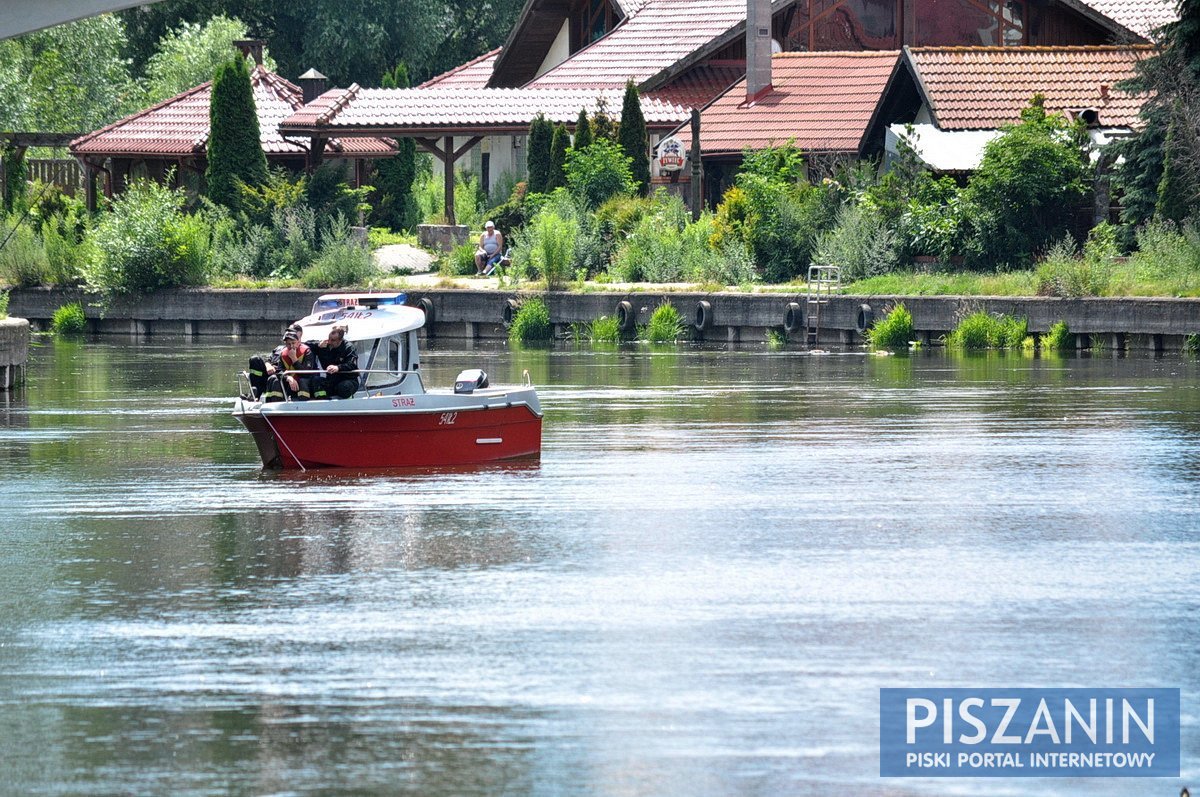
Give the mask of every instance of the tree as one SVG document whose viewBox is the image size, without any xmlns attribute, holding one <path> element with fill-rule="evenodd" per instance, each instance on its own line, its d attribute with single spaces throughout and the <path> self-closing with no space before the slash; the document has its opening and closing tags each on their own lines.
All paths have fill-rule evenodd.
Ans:
<svg viewBox="0 0 1200 797">
<path fill-rule="evenodd" d="M 1138 63 L 1136 78 L 1117 87 L 1128 92 L 1149 94 L 1140 111 L 1144 126 L 1136 135 L 1113 145 L 1123 160 L 1117 171 L 1117 182 L 1123 192 L 1122 219 L 1125 225 L 1124 237 L 1127 243 L 1133 238 L 1132 230 L 1152 218 L 1161 203 L 1163 182 L 1168 186 L 1167 208 L 1180 209 L 1180 203 L 1200 195 L 1200 131 L 1195 123 L 1200 107 L 1200 0 L 1182 0 L 1179 5 L 1179 19 L 1157 31 L 1158 53 Z M 1169 129 L 1172 134 L 1169 148 L 1167 142 Z"/>
<path fill-rule="evenodd" d="M 160 39 L 157 50 L 146 64 L 146 80 L 147 102 L 154 103 L 171 97 L 212 79 L 217 69 L 230 58 L 234 40 L 250 38 L 246 24 L 239 19 L 218 15 L 201 24 L 185 22 L 177 29 L 170 31 Z M 276 64 L 264 52 L 264 66 L 273 70 Z"/>
<path fill-rule="evenodd" d="M 1200 199 L 1197 191 L 1198 187 L 1193 175 L 1188 174 L 1187 134 L 1184 129 L 1188 120 L 1181 119 L 1182 111 L 1176 110 L 1172 115 L 1163 147 L 1163 161 L 1162 174 L 1157 193 L 1156 214 L 1161 219 L 1181 223 L 1197 210 L 1197 204 Z"/>
<path fill-rule="evenodd" d="M 1021 112 L 1021 123 L 1007 127 L 1001 135 L 986 145 L 980 166 L 970 179 L 963 195 L 972 228 L 967 250 L 978 265 L 997 266 L 1030 262 L 1037 253 L 1068 232 L 1073 216 L 1086 192 L 1087 163 L 1081 144 L 1080 125 L 1071 125 L 1062 116 L 1046 114 L 1043 96 L 1035 94 L 1029 107 Z"/>
<path fill-rule="evenodd" d="M 547 184 L 547 191 L 552 191 L 557 188 L 566 186 L 565 166 L 567 153 L 569 148 L 570 136 L 565 127 L 560 124 L 554 127 L 550 155 L 550 172 Z"/>
<path fill-rule="evenodd" d="M 613 196 L 621 194 L 632 195 L 637 189 L 633 180 L 630 160 L 619 145 L 606 139 L 599 139 L 584 149 L 572 149 L 567 153 L 566 176 L 569 191 L 589 207 L 596 208 Z"/>
<path fill-rule="evenodd" d="M 0 43 L 0 125 L 0 129 L 75 132 L 90 131 L 140 107 L 141 95 L 130 75 L 128 62 L 121 56 L 126 40 L 124 26 L 114 15 L 103 15 L 50 28 Z"/>
<path fill-rule="evenodd" d="M 202 23 L 219 14 L 244 20 L 251 34 L 265 40 L 278 64 L 279 73 L 293 78 L 310 67 L 316 67 L 336 85 L 379 85 L 383 74 L 402 58 L 408 63 L 414 82 L 419 82 L 502 44 L 521 8 L 521 0 L 446 0 L 437 3 L 426 0 L 343 0 L 334 4 L 325 0 L 170 0 L 119 13 L 131 32 L 126 56 L 132 58 L 135 72 L 141 72 L 157 48 L 160 39 L 183 22 Z"/>
<path fill-rule="evenodd" d="M 586 109 L 581 109 L 576 123 L 576 127 L 572 145 L 574 149 L 583 150 L 593 142 L 592 126 L 587 114 Z"/>
<path fill-rule="evenodd" d="M 213 82 L 210 106 L 210 132 L 207 149 L 207 169 L 206 174 L 209 197 L 215 202 L 236 210 L 239 206 L 238 182 L 253 186 L 260 186 L 267 181 L 267 165 L 261 142 L 260 131 L 247 62 L 244 58 L 234 57 L 219 67 Z"/>
<path fill-rule="evenodd" d="M 413 138 L 402 138 L 395 141 L 398 151 L 397 155 L 379 163 L 376 185 L 379 196 L 374 213 L 377 220 L 394 229 L 411 229 L 418 223 L 418 212 L 412 193 L 412 187 L 416 174 L 416 146 Z M 383 88 L 408 88 L 410 84 L 406 63 L 401 62 L 390 72 L 385 74 L 382 81 Z"/>
<path fill-rule="evenodd" d="M 645 196 L 648 192 L 650 180 L 649 145 L 646 123 L 641 109 L 639 92 L 631 79 L 626 85 L 622 109 L 622 115 L 619 130 L 619 141 L 626 154 L 631 158 L 634 180 L 638 187 L 638 192 Z"/>
<path fill-rule="evenodd" d="M 543 115 L 539 114 L 531 123 L 528 136 L 527 162 L 528 168 L 528 188 L 531 193 L 545 193 L 548 189 L 551 167 L 551 152 L 553 129 L 550 123 Z"/>
<path fill-rule="evenodd" d="M 596 99 L 596 110 L 592 117 L 591 128 L 593 140 L 604 139 L 612 141 L 617 141 L 617 126 L 608 112 L 607 98 L 602 95 Z"/>
</svg>

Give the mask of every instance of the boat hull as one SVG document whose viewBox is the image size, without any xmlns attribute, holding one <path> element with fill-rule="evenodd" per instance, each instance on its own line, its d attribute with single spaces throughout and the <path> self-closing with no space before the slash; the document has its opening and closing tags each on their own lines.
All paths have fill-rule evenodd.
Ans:
<svg viewBox="0 0 1200 797">
<path fill-rule="evenodd" d="M 343 410 L 337 406 L 348 402 L 319 402 L 321 411 L 304 412 L 305 407 L 276 409 L 279 405 L 265 405 L 265 409 L 235 413 L 255 439 L 264 467 L 289 469 L 338 468 L 391 468 L 445 466 L 485 463 L 540 453 L 542 420 L 540 413 L 523 403 L 448 409 L 441 407 L 392 412 Z"/>
</svg>

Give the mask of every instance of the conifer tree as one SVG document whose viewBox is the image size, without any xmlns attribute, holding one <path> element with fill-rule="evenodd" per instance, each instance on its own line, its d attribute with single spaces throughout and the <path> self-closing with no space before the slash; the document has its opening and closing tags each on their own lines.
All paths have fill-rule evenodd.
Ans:
<svg viewBox="0 0 1200 797">
<path fill-rule="evenodd" d="M 210 133 L 207 146 L 207 166 L 206 177 L 209 196 L 213 201 L 235 210 L 240 207 L 239 181 L 251 186 L 262 186 L 267 180 L 267 165 L 261 142 L 260 131 L 248 66 L 245 58 L 238 56 L 218 67 L 212 86 L 210 108 Z"/>
<path fill-rule="evenodd" d="M 566 178 L 565 169 L 567 153 L 569 148 L 570 136 L 565 127 L 561 124 L 554 127 L 550 157 L 550 172 L 547 184 L 547 191 L 552 191 L 557 188 L 566 186 Z"/>
<path fill-rule="evenodd" d="M 1188 126 L 1185 121 L 1196 118 L 1200 106 L 1200 0 L 1182 0 L 1179 5 L 1179 19 L 1164 26 L 1156 35 L 1160 48 L 1157 54 L 1141 61 L 1137 67 L 1137 77 L 1117 87 L 1130 93 L 1149 92 L 1151 96 L 1142 106 L 1143 129 L 1127 140 L 1114 145 L 1124 160 L 1118 171 L 1119 185 L 1122 190 L 1122 220 L 1125 224 L 1126 243 L 1131 243 L 1133 229 L 1151 218 L 1157 212 L 1175 216 L 1188 196 L 1195 197 L 1200 193 L 1200 137 L 1194 125 Z M 1171 139 L 1168 144 L 1168 133 L 1172 127 Z"/>
<path fill-rule="evenodd" d="M 551 165 L 551 151 L 553 131 L 552 124 L 540 114 L 531 122 L 528 138 L 528 191 L 532 193 L 543 193 L 547 191 L 550 177 Z"/>
<path fill-rule="evenodd" d="M 640 94 L 631 79 L 626 85 L 618 136 L 620 144 L 625 153 L 632 161 L 633 177 L 639 193 L 645 196 L 648 192 L 650 180 L 649 145 L 646 123 L 640 105 Z"/>
<path fill-rule="evenodd" d="M 398 151 L 394 157 L 381 161 L 378 167 L 377 187 L 379 194 L 379 203 L 376 209 L 376 218 L 393 229 L 411 229 L 418 223 L 416 202 L 412 194 L 412 187 L 416 174 L 416 144 L 412 138 L 401 138 L 395 140 Z M 401 61 L 391 72 L 385 72 L 381 81 L 382 88 L 408 88 L 410 84 L 407 65 Z"/>
<path fill-rule="evenodd" d="M 592 126 L 587 114 L 586 109 L 581 109 L 576 124 L 576 128 L 572 148 L 578 150 L 582 150 L 593 142 Z"/>
<path fill-rule="evenodd" d="M 602 95 L 596 101 L 597 111 L 592 115 L 591 125 L 592 141 L 603 139 L 615 142 L 617 141 L 617 126 L 608 112 L 607 99 Z"/>
</svg>

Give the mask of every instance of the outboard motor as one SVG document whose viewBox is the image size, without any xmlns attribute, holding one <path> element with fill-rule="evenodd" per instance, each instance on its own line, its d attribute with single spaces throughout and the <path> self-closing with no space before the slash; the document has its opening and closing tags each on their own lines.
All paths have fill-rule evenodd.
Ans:
<svg viewBox="0 0 1200 797">
<path fill-rule="evenodd" d="M 459 373 L 455 381 L 454 393 L 459 394 L 468 394 L 472 393 L 477 389 L 487 388 L 489 385 L 488 375 L 481 369 L 468 369 Z"/>
</svg>

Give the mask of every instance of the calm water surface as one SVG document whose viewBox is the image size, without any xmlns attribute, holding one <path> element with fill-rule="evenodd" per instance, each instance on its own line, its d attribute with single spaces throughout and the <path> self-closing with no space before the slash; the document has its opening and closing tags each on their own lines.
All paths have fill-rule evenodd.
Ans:
<svg viewBox="0 0 1200 797">
<path fill-rule="evenodd" d="M 439 342 L 424 356 L 428 382 L 448 385 L 460 368 L 481 364 L 500 382 L 531 370 L 547 412 L 541 461 L 437 473 L 261 473 L 253 444 L 229 415 L 232 375 L 256 346 L 108 340 L 37 347 L 26 390 L 0 401 L 3 533 L 0 537 L 0 794 L 512 794 L 517 795 L 1178 794 L 1180 784 L 1200 782 L 1200 368 L 1186 359 L 1033 359 L 1021 356 L 875 358 L 856 353 L 817 357 L 762 348 L 520 352 Z M 1182 780 L 879 780 L 878 688 L 924 686 L 1180 686 L 1183 695 Z"/>
</svg>

